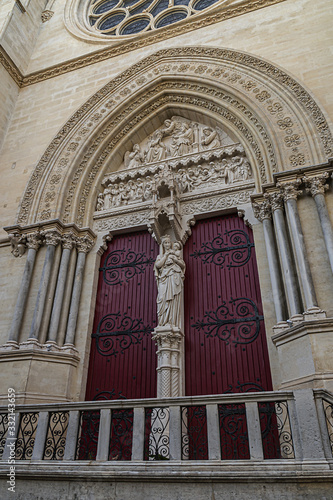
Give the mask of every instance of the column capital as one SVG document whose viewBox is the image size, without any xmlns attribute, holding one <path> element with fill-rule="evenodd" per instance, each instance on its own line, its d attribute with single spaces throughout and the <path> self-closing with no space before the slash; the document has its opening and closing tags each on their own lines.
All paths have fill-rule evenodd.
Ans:
<svg viewBox="0 0 333 500">
<path fill-rule="evenodd" d="M 47 246 L 51 245 L 52 246 L 56 246 L 60 243 L 61 239 L 61 234 L 56 230 L 47 230 L 49 231 L 44 231 L 42 234 L 43 237 Z"/>
<path fill-rule="evenodd" d="M 287 201 L 291 199 L 297 200 L 297 198 L 301 193 L 302 195 L 302 190 L 297 189 L 302 182 L 301 179 L 295 179 L 294 181 L 286 182 L 278 182 L 276 187 L 280 188 L 284 201 Z"/>
<path fill-rule="evenodd" d="M 82 237 L 78 237 L 76 240 L 76 244 L 78 252 L 87 253 L 89 253 L 92 248 L 93 247 L 95 242 L 94 241 L 90 236 L 86 235 Z"/>
<path fill-rule="evenodd" d="M 252 206 L 255 218 L 259 220 L 261 222 L 266 219 L 272 219 L 272 208 L 270 203 L 268 199 L 267 199 L 260 203 L 256 203 L 256 202 L 252 203 Z"/>
<path fill-rule="evenodd" d="M 62 245 L 63 249 L 67 249 L 71 250 L 74 246 L 76 242 L 76 238 L 73 232 L 69 232 L 62 235 L 61 240 Z"/>
<path fill-rule="evenodd" d="M 323 194 L 324 195 L 326 190 L 330 189 L 329 188 L 328 184 L 326 183 L 328 178 L 329 178 L 329 174 L 328 172 L 324 172 L 318 175 L 311 177 L 306 176 L 302 179 L 306 186 L 306 191 L 312 195 L 312 197 L 313 197 L 319 194 Z"/>
<path fill-rule="evenodd" d="M 42 243 L 42 236 L 40 232 L 33 232 L 35 233 L 31 233 L 26 236 L 26 244 L 28 249 L 38 250 Z"/>
<path fill-rule="evenodd" d="M 268 201 L 271 207 L 272 212 L 273 212 L 278 209 L 282 209 L 283 211 L 284 206 L 283 201 L 283 197 L 282 193 L 278 192 L 274 192 L 272 193 L 265 193 L 264 196 Z"/>
</svg>

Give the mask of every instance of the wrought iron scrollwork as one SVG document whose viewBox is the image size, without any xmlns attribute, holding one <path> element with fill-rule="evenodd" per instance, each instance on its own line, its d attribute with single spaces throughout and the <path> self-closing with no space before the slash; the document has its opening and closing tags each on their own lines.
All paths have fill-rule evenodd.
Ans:
<svg viewBox="0 0 333 500">
<path fill-rule="evenodd" d="M 228 257 L 228 263 L 226 267 L 230 270 L 231 268 L 244 266 L 249 260 L 251 256 L 251 250 L 255 244 L 251 242 L 247 233 L 239 229 L 235 229 L 218 235 L 211 241 L 203 243 L 200 249 L 189 255 L 196 259 L 200 258 L 204 264 L 214 264 L 218 266 L 222 269 L 224 268 L 226 257 Z"/>
<path fill-rule="evenodd" d="M 21 416 L 16 444 L 15 458 L 18 460 L 24 460 L 29 459 L 32 457 L 35 440 L 36 431 L 38 422 L 39 414 L 38 412 L 33 412 L 29 413 L 22 413 Z"/>
<path fill-rule="evenodd" d="M 199 460 L 208 460 L 208 445 L 207 428 L 206 407 L 203 406 L 182 407 L 182 425 L 183 429 L 182 434 L 182 459 Z"/>
<path fill-rule="evenodd" d="M 222 460 L 250 459 L 246 417 L 245 404 L 218 404 L 221 442 L 221 456 Z"/>
<path fill-rule="evenodd" d="M 255 303 L 251 300 L 247 298 L 238 298 L 232 299 L 228 302 L 234 307 L 231 312 L 225 301 L 218 307 L 216 311 L 210 311 L 205 313 L 203 320 L 197 322 L 190 326 L 198 330 L 203 330 L 207 337 L 217 337 L 228 344 L 232 335 L 232 343 L 236 345 L 241 344 L 248 344 L 252 342 L 258 337 L 260 329 L 260 322 L 265 318 L 259 312 Z"/>
<path fill-rule="evenodd" d="M 127 399 L 121 392 L 120 390 L 117 395 L 115 389 L 110 390 L 112 391 L 102 391 L 95 395 L 93 399 L 93 401 L 95 401 L 102 400 L 100 401 L 107 400 L 112 400 L 123 399 Z"/>
<path fill-rule="evenodd" d="M 328 401 L 324 400 L 323 399 L 323 404 L 326 421 L 327 428 L 331 449 L 332 455 L 333 457 L 333 403 L 329 403 Z"/>
<path fill-rule="evenodd" d="M 132 345 L 141 343 L 144 335 L 150 334 L 154 329 L 150 326 L 144 326 L 142 319 L 133 319 L 125 315 L 121 316 L 120 312 L 108 314 L 102 318 L 98 325 L 96 333 L 92 333 L 92 338 L 96 338 L 96 347 L 99 354 L 106 356 L 110 356 L 119 354 L 118 345 L 121 354 Z"/>
<path fill-rule="evenodd" d="M 8 417 L 8 413 L 0 413 L 0 458 L 2 455 L 5 447 L 8 428 L 8 421 L 9 421 Z"/>
<path fill-rule="evenodd" d="M 51 412 L 49 418 L 48 430 L 44 452 L 44 459 L 49 460 L 62 460 L 64 455 L 66 440 L 67 431 L 69 419 L 69 414 L 68 410 L 63 412 Z"/>
<path fill-rule="evenodd" d="M 145 418 L 146 418 L 145 435 L 145 445 L 144 460 L 169 460 L 169 425 L 170 415 L 169 408 L 152 408 L 146 409 Z"/>
<path fill-rule="evenodd" d="M 151 257 L 147 257 L 144 252 L 136 253 L 131 250 L 121 249 L 123 250 L 115 250 L 109 253 L 105 260 L 104 265 L 100 269 L 103 273 L 103 281 L 109 285 L 122 285 L 123 281 L 127 282 L 135 276 L 144 273 L 147 267 L 152 265 L 155 260 Z"/>
<path fill-rule="evenodd" d="M 238 379 L 235 389 L 233 385 L 229 385 L 227 390 L 223 392 L 223 394 L 234 393 L 238 393 L 259 392 L 265 392 L 263 391 L 267 390 L 258 383 L 254 382 L 247 382 L 241 383 Z"/>
<path fill-rule="evenodd" d="M 264 454 L 264 459 L 285 458 L 295 458 L 288 408 L 288 403 L 284 401 L 282 402 L 276 402 L 258 403 L 262 438 Z"/>
<path fill-rule="evenodd" d="M 112 410 L 111 433 L 109 452 L 109 460 L 118 460 L 127 461 L 131 460 L 132 451 L 133 429 L 133 409 Z"/>
<path fill-rule="evenodd" d="M 80 418 L 78 435 L 76 451 L 76 460 L 95 460 L 97 452 L 98 438 L 100 419 L 100 410 L 92 410 L 90 411 L 80 411 Z"/>
</svg>

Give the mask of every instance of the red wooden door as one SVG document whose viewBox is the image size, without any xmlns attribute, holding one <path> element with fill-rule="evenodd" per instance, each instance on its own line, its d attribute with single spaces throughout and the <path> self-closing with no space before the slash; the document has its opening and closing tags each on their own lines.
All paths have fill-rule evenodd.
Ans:
<svg viewBox="0 0 333 500">
<path fill-rule="evenodd" d="M 99 280 L 92 339 L 86 396 L 86 400 L 107 399 L 156 397 L 156 347 L 150 335 L 156 324 L 156 300 L 157 292 L 153 270 L 153 264 L 158 252 L 158 246 L 147 232 L 138 232 L 125 235 L 120 235 L 113 238 L 101 260 Z"/>
<path fill-rule="evenodd" d="M 185 296 L 185 366 L 186 395 L 194 395 L 271 390 L 272 386 L 266 340 L 258 276 L 252 232 L 237 215 L 227 215 L 200 221 L 194 226 L 192 234 L 184 248 L 184 259 L 186 263 Z"/>
</svg>

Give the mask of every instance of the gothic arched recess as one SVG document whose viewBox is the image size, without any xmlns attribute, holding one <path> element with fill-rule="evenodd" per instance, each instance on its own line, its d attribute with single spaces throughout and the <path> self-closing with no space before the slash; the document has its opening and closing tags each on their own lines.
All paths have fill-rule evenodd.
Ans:
<svg viewBox="0 0 333 500">
<path fill-rule="evenodd" d="M 133 144 L 141 141 L 162 124 L 163 120 L 175 114 L 200 121 L 203 117 L 206 125 L 218 125 L 228 131 L 243 145 L 254 172 L 256 191 L 260 193 L 261 185 L 271 181 L 273 173 L 323 162 L 332 154 L 332 138 L 323 113 L 307 90 L 282 70 L 268 62 L 245 53 L 224 49 L 192 47 L 163 50 L 142 60 L 115 78 L 87 101 L 71 118 L 58 133 L 45 152 L 31 177 L 20 206 L 17 222 L 22 225 L 58 218 L 67 223 L 75 222 L 79 227 L 91 225 L 98 190 L 105 173 L 117 170 L 123 159 L 123 155 Z"/>
<path fill-rule="evenodd" d="M 112 238 L 118 233 L 148 230 L 159 244 L 166 235 L 185 244 L 196 220 L 233 213 L 252 217 L 251 197 L 265 190 L 283 172 L 299 171 L 326 162 L 332 153 L 332 137 L 324 115 L 308 91 L 284 71 L 268 62 L 248 54 L 225 49 L 187 47 L 162 50 L 127 69 L 95 94 L 71 117 L 50 144 L 33 172 L 20 205 L 17 226 L 10 228 L 13 248 L 17 255 L 24 253 L 23 247 L 28 246 L 32 270 L 36 252 L 41 244 L 47 247 L 43 270 L 49 273 L 46 281 L 42 278 L 28 341 L 48 343 L 53 350 L 64 349 L 75 358 L 75 336 L 82 312 L 81 290 L 87 254 L 97 240 L 94 258 L 90 259 L 90 273 L 96 277 L 96 263 L 104 251 L 112 253 Z M 269 266 L 276 319 L 286 327 L 286 319 L 291 317 L 300 321 L 304 312 L 318 314 L 318 309 L 310 274 L 301 273 L 297 255 L 284 259 L 276 250 Z M 91 283 L 85 304 L 85 326 L 81 329 L 79 353 L 87 359 L 92 310 L 96 290 Z M 20 330 L 25 310 L 20 311 L 20 298 L 10 334 L 10 341 L 16 345 L 24 339 Z M 245 231 L 243 226 L 241 246 L 253 248 L 252 233 Z M 271 226 L 266 245 L 277 247 Z M 51 266 L 57 259 L 59 270 L 51 279 Z M 260 204 L 258 219 L 265 220 L 264 205 Z M 23 279 L 30 283 L 32 272 L 27 270 Z M 255 318 L 263 322 L 261 304 Z M 55 260 L 55 248 L 60 242 L 62 247 Z M 219 237 L 217 223 L 211 241 Z M 57 287 L 50 291 L 46 291 L 51 280 Z M 68 279 L 71 257 L 74 270 Z M 103 317 L 120 312 L 106 310 Z M 292 273 L 296 276 L 292 284 L 287 282 Z M 80 367 L 82 380 L 87 363 Z M 297 268 L 295 272 L 285 266 L 290 263 Z M 171 395 L 160 388 L 157 395 Z M 266 375 L 266 388 L 270 387 L 270 376 Z M 149 250 L 156 258 L 157 246 Z M 201 319 L 210 311 L 201 310 Z M 251 272 L 240 278 L 246 281 Z M 239 287 L 238 298 L 244 298 Z M 179 381 L 178 388 L 172 395 L 179 395 Z M 280 199 L 282 193 L 273 193 Z M 239 381 L 245 385 L 248 378 Z M 95 324 L 98 331 L 100 319 Z M 213 307 L 221 308 L 218 302 Z"/>
</svg>

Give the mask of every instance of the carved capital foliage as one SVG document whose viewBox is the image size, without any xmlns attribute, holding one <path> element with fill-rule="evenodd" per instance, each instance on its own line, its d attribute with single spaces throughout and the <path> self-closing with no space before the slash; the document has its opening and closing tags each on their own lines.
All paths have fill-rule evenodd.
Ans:
<svg viewBox="0 0 333 500">
<path fill-rule="evenodd" d="M 272 217 L 272 210 L 271 205 L 268 200 L 265 200 L 265 201 L 259 204 L 257 203 L 253 203 L 252 206 L 255 218 L 256 217 L 261 223 L 265 219 L 271 219 Z"/>
<path fill-rule="evenodd" d="M 295 180 L 290 182 L 282 183 L 277 183 L 277 187 L 279 187 L 281 192 L 283 196 L 284 201 L 293 200 L 297 200 L 298 196 L 302 194 L 302 190 L 297 189 L 301 183 L 301 179 L 297 179 Z"/>
<path fill-rule="evenodd" d="M 330 189 L 329 188 L 327 181 L 329 177 L 329 172 L 325 172 L 321 174 L 314 177 L 308 177 L 306 176 L 302 179 L 306 186 L 306 191 L 312 195 L 313 197 L 319 194 L 320 194 L 324 195 L 326 190 Z"/>
<path fill-rule="evenodd" d="M 69 232 L 71 233 L 67 233 L 63 234 L 61 240 L 63 249 L 68 249 L 70 250 L 75 246 L 76 242 L 76 238 L 73 232 Z"/>
<path fill-rule="evenodd" d="M 82 237 L 78 237 L 76 240 L 76 244 L 78 252 L 85 253 L 89 253 L 92 248 L 93 247 L 95 242 L 94 241 L 90 236 L 86 235 Z"/>
<path fill-rule="evenodd" d="M 45 243 L 48 247 L 50 245 L 54 246 L 57 246 L 61 241 L 61 235 L 58 231 L 54 230 L 49 230 L 51 231 L 46 231 L 42 233 L 42 235 L 45 241 Z"/>
<path fill-rule="evenodd" d="M 31 233 L 26 236 L 26 244 L 28 249 L 38 250 L 42 243 L 42 236 L 40 232 L 34 232 L 36 233 Z"/>
<path fill-rule="evenodd" d="M 278 209 L 282 209 L 284 208 L 283 195 L 280 193 L 276 192 L 274 193 L 265 193 L 265 195 L 264 196 L 269 203 L 271 207 L 271 210 L 274 211 Z"/>
</svg>

